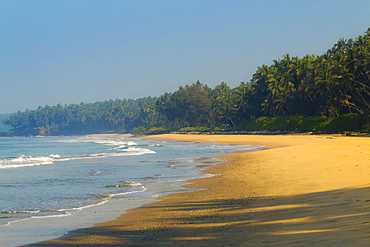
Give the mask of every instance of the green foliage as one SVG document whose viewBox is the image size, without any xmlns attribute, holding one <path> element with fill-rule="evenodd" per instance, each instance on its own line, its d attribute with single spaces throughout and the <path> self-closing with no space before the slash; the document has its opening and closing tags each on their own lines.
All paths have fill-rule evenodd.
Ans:
<svg viewBox="0 0 370 247">
<path fill-rule="evenodd" d="M 184 128 L 180 128 L 179 131 L 189 132 L 196 131 L 208 131 L 211 129 L 207 127 L 182 127 Z"/>
<path fill-rule="evenodd" d="M 329 118 L 325 116 L 312 116 L 304 118 L 300 124 L 299 129 L 302 132 L 311 132 L 324 131 L 326 126 L 331 122 L 332 118 Z"/>
<path fill-rule="evenodd" d="M 356 131 L 365 129 L 368 124 L 368 116 L 367 116 L 363 114 L 345 114 L 347 115 L 342 115 L 331 119 L 331 121 L 326 124 L 323 128 L 323 130 L 334 132 L 339 132 Z"/>
<path fill-rule="evenodd" d="M 1 132 L 5 132 L 9 130 L 10 130 L 11 127 L 8 125 L 4 124 L 4 122 L 12 115 L 10 114 L 0 114 L 0 134 Z"/>
<path fill-rule="evenodd" d="M 158 112 L 163 118 L 167 123 L 168 126 L 177 126 L 184 127 L 189 125 L 194 126 L 208 125 L 212 125 L 212 114 L 211 107 L 212 103 L 211 98 L 208 91 L 208 87 L 202 84 L 199 81 L 189 86 L 181 87 L 175 92 L 171 94 L 167 93 L 161 96 L 156 103 L 156 108 Z"/>
<path fill-rule="evenodd" d="M 47 128 L 47 134 L 58 135 L 89 134 L 96 133 L 107 133 L 107 131 L 112 131 L 116 133 L 125 133 L 127 129 L 131 129 L 138 126 L 148 126 L 156 122 L 157 115 L 154 108 L 156 98 L 147 97 L 135 100 L 111 100 L 102 102 L 73 104 L 69 105 L 62 105 L 39 107 L 35 110 L 27 110 L 23 112 L 18 112 L 10 116 L 5 122 L 12 127 L 12 133 L 19 135 L 35 135 L 34 129 Z"/>
<path fill-rule="evenodd" d="M 210 129 L 214 131 L 220 131 L 231 130 L 233 129 L 226 127 L 222 127 L 216 126 Z"/>
<path fill-rule="evenodd" d="M 134 134 L 144 134 L 146 132 L 146 128 L 142 126 L 138 126 L 140 127 L 134 127 L 131 132 Z"/>
<path fill-rule="evenodd" d="M 276 117 L 262 117 L 244 122 L 238 129 L 241 130 L 245 130 L 249 131 L 256 130 L 260 130 L 265 131 L 270 130 L 274 130 L 276 129 L 286 131 L 294 131 L 299 129 L 299 125 L 302 120 L 303 116 L 278 116 Z"/>
<path fill-rule="evenodd" d="M 127 133 L 127 131 L 124 127 L 124 126 L 120 127 L 118 129 L 119 134 L 120 133 Z"/>
<path fill-rule="evenodd" d="M 243 82 L 235 89 L 222 82 L 213 89 L 198 81 L 180 88 L 172 93 L 166 93 L 157 98 L 148 97 L 137 99 L 110 100 L 102 102 L 38 107 L 37 109 L 14 113 L 5 120 L 4 124 L 12 127 L 9 133 L 17 135 L 30 135 L 41 134 L 62 135 L 116 132 L 123 133 L 129 130 L 136 133 L 184 130 L 197 131 L 212 129 L 216 126 L 225 126 L 220 129 L 257 130 L 267 130 L 276 129 L 290 131 L 324 131 L 337 132 L 362 130 L 370 131 L 368 116 L 370 112 L 370 28 L 362 36 L 348 40 L 341 39 L 330 49 L 322 55 L 307 55 L 302 58 L 292 57 L 288 54 L 277 60 L 273 60 L 272 65 L 261 65 L 248 83 Z"/>
<path fill-rule="evenodd" d="M 163 127 L 150 127 L 148 130 L 148 132 L 157 132 L 168 131 L 168 129 Z"/>
<path fill-rule="evenodd" d="M 369 128 L 369 116 L 364 114 L 347 114 L 336 117 L 316 116 L 304 117 L 299 115 L 291 116 L 266 117 L 262 117 L 255 119 L 249 120 L 244 122 L 238 126 L 238 130 L 244 130 L 251 131 L 258 130 L 265 131 L 272 130 L 293 131 L 297 130 L 301 132 L 321 132 L 319 131 L 339 133 L 350 131 L 363 131 L 367 132 Z"/>
</svg>

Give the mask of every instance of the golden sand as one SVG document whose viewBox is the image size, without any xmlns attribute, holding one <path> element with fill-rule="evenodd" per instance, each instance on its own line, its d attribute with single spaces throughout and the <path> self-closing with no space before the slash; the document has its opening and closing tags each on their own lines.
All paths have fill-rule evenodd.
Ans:
<svg viewBox="0 0 370 247">
<path fill-rule="evenodd" d="M 302 135 L 275 135 L 271 136 L 247 135 L 169 135 L 150 136 L 149 138 L 199 142 L 212 142 L 254 145 L 265 145 L 265 149 L 256 152 L 238 153 L 221 156 L 226 162 L 208 169 L 206 172 L 219 175 L 208 178 L 194 180 L 186 187 L 206 189 L 199 191 L 182 193 L 166 196 L 160 201 L 130 210 L 116 220 L 99 224 L 91 228 L 77 230 L 61 238 L 40 243 L 32 246 L 251 246 L 370 246 L 370 139 L 363 137 L 324 136 Z"/>
</svg>

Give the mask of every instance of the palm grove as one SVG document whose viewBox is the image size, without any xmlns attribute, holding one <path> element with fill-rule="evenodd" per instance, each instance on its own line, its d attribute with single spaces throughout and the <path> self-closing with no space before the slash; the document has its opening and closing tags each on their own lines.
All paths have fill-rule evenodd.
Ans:
<svg viewBox="0 0 370 247">
<path fill-rule="evenodd" d="M 11 126 L 10 134 L 22 135 L 37 134 L 77 134 L 119 132 L 135 132 L 188 129 L 219 129 L 262 130 L 276 127 L 285 130 L 315 131 L 324 130 L 336 131 L 351 130 L 370 130 L 368 118 L 370 111 L 370 27 L 364 34 L 349 40 L 341 39 L 330 49 L 321 55 L 307 55 L 302 58 L 285 55 L 280 60 L 274 60 L 272 64 L 259 66 L 249 83 L 242 82 L 237 88 L 232 88 L 223 82 L 213 88 L 199 82 L 181 87 L 173 93 L 166 93 L 158 97 L 149 97 L 137 99 L 119 99 L 93 103 L 86 103 L 40 107 L 34 110 L 19 111 L 8 118 L 4 123 Z"/>
</svg>

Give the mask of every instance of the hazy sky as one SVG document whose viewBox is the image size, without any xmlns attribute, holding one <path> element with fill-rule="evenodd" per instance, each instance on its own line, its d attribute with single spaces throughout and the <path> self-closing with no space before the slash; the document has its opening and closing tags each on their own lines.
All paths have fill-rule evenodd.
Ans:
<svg viewBox="0 0 370 247">
<path fill-rule="evenodd" d="M 166 92 L 173 92 L 181 86 L 199 81 L 213 87 L 223 81 L 235 88 L 241 81 L 249 81 L 258 66 L 272 64 L 272 60 L 281 58 L 285 53 L 301 57 L 307 54 L 322 54 L 341 38 L 355 38 L 365 32 L 370 26 L 370 0 L 183 0 L 0 0 L 0 113 L 9 113 L 28 108 L 33 110 L 39 106 L 100 101 L 119 98 L 138 98 L 148 96 L 158 96 Z"/>
</svg>

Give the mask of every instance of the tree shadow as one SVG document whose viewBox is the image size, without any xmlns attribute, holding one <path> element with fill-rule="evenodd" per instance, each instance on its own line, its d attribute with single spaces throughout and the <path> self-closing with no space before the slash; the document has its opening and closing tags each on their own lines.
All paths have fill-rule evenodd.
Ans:
<svg viewBox="0 0 370 247">
<path fill-rule="evenodd" d="M 28 246 L 78 246 L 82 247 L 93 246 L 208 246 L 304 246 L 308 245 L 317 246 L 370 246 L 370 187 L 361 188 L 344 189 L 291 196 L 242 198 L 223 200 L 182 202 L 151 204 L 141 207 L 142 212 L 151 212 L 166 211 L 167 218 L 154 219 L 156 217 L 148 217 L 153 222 L 160 221 L 169 222 L 163 227 L 153 227 L 146 229 L 145 222 L 135 221 L 135 229 L 130 229 L 130 221 L 124 226 L 113 225 L 108 227 L 97 227 L 76 230 L 61 238 L 57 242 L 49 241 L 33 244 Z"/>
</svg>

